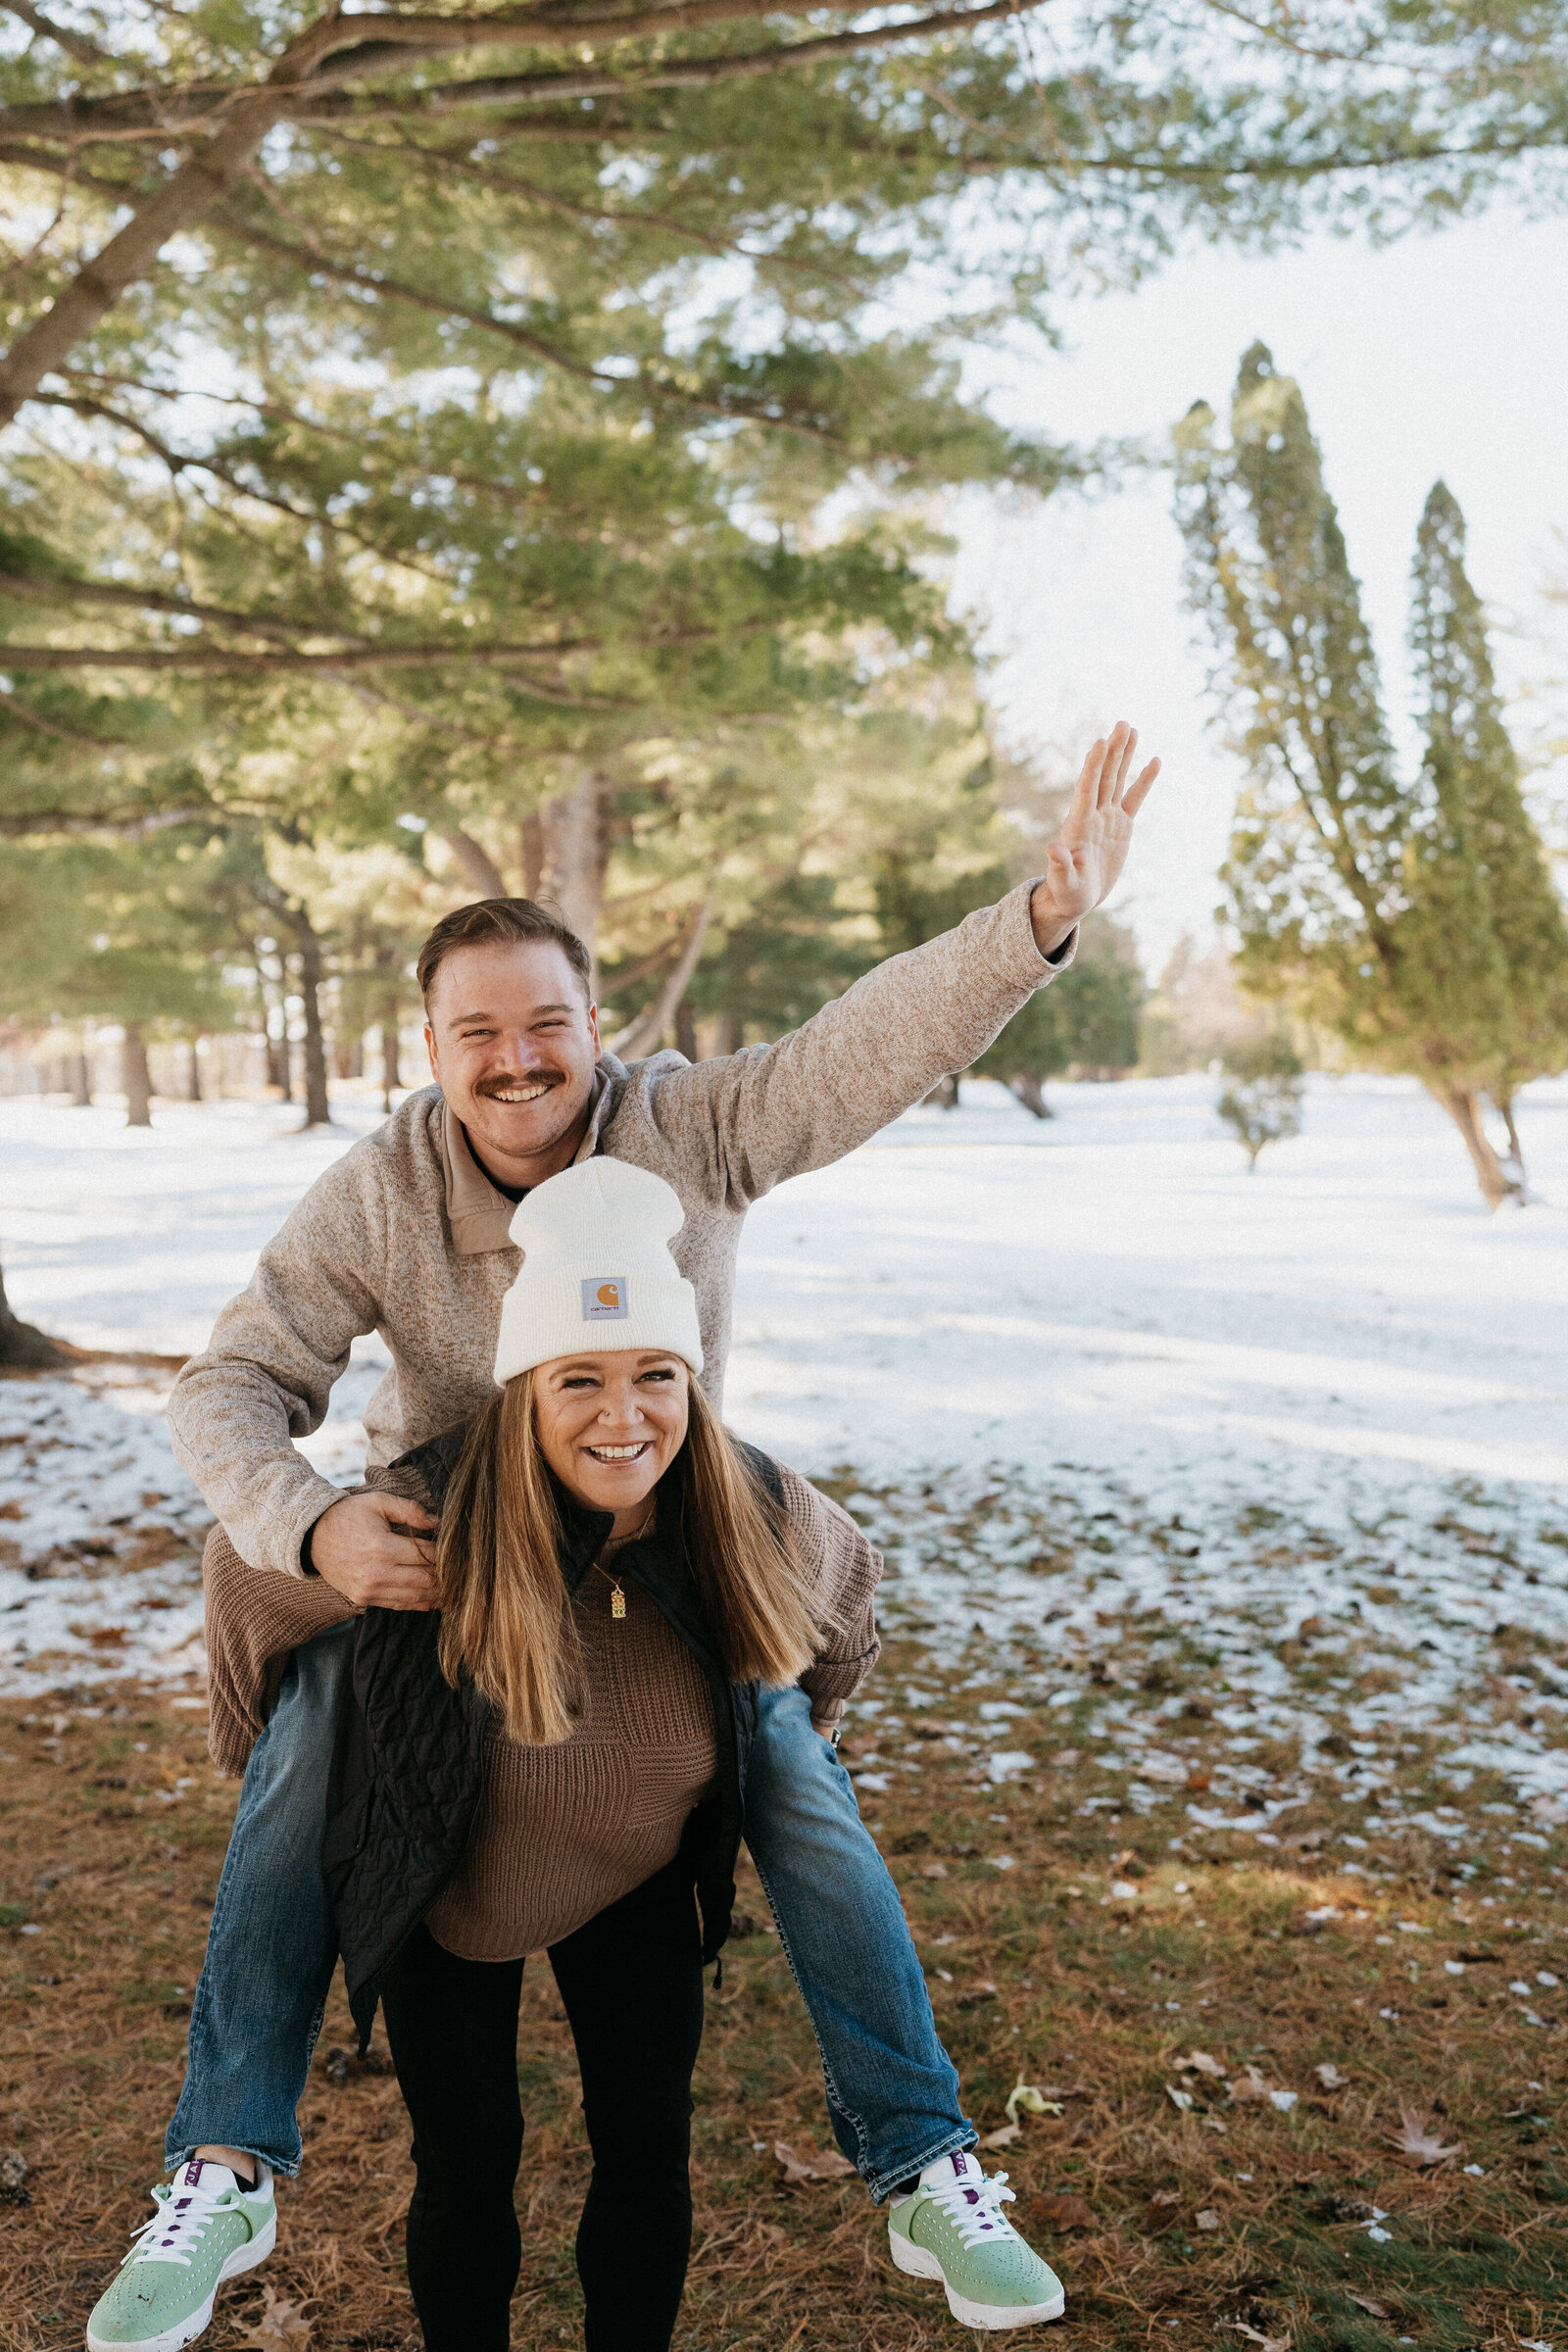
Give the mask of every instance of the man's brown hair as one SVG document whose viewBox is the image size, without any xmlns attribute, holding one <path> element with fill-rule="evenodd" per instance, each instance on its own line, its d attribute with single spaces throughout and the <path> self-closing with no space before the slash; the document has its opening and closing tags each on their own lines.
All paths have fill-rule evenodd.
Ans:
<svg viewBox="0 0 1568 2352">
<path fill-rule="evenodd" d="M 583 942 L 559 916 L 540 904 L 526 898 L 494 898 L 461 906 L 440 919 L 424 942 L 417 960 L 416 977 L 425 1001 L 442 961 L 453 950 L 470 945 L 546 943 L 559 946 L 582 984 L 585 1000 L 592 998 L 592 967 L 589 953 Z"/>
</svg>

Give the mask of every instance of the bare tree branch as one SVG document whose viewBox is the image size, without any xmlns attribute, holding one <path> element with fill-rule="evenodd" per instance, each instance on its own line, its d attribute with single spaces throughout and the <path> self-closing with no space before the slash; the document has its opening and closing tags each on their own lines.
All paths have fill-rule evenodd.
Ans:
<svg viewBox="0 0 1568 2352">
<path fill-rule="evenodd" d="M 655 1045 L 680 1004 L 700 956 L 713 911 L 712 897 L 706 897 L 693 911 L 676 957 L 655 999 L 636 1018 L 609 1041 L 607 1050 L 623 1059 L 638 1057 Z"/>
<path fill-rule="evenodd" d="M 460 826 L 440 827 L 440 837 L 452 851 L 466 882 L 484 898 L 505 898 L 511 895 L 504 878 L 488 853 L 477 840 Z"/>
<path fill-rule="evenodd" d="M 61 671 L 84 668 L 212 672 L 249 675 L 348 672 L 361 668 L 421 668 L 457 663 L 479 668 L 502 667 L 579 649 L 546 642 L 532 645 L 472 645 L 456 641 L 416 645 L 362 645 L 335 652 L 286 652 L 263 654 L 195 644 L 179 648 L 6 646 L 0 650 L 0 666 L 9 671 Z M 523 678 L 527 692 L 536 692 L 534 681 Z"/>
<path fill-rule="evenodd" d="M 138 839 L 190 822 L 215 819 L 218 813 L 210 805 L 199 805 L 160 811 L 48 809 L 0 813 L 0 837 L 16 839 L 33 836 L 96 834 L 122 840 Z M 77 741 L 97 741 L 87 737 L 71 737 Z"/>
<path fill-rule="evenodd" d="M 54 24 L 31 4 L 31 0 L 0 0 L 6 12 L 29 26 L 34 32 L 48 39 L 83 66 L 119 62 L 81 32 Z"/>
</svg>

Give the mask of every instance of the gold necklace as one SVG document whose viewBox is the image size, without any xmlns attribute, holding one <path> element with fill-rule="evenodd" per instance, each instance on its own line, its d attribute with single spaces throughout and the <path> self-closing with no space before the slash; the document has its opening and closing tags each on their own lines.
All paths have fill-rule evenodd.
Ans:
<svg viewBox="0 0 1568 2352">
<path fill-rule="evenodd" d="M 598 1566 L 612 1584 L 611 1614 L 612 1620 L 623 1621 L 627 1615 L 626 1595 L 618 1576 L 601 1561 Z M 641 1526 L 631 1531 L 614 1545 L 615 1550 L 623 1549 L 626 1544 L 641 1539 L 653 1524 L 657 1514 L 657 1506 L 648 1512 Z"/>
</svg>

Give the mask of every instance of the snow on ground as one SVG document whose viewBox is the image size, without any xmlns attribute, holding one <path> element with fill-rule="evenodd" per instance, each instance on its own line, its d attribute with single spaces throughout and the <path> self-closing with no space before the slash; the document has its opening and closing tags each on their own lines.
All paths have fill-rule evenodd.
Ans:
<svg viewBox="0 0 1568 2352">
<path fill-rule="evenodd" d="M 1489 1218 L 1453 1129 L 1411 1082 L 1314 1078 L 1302 1137 L 1268 1151 L 1254 1176 L 1214 1118 L 1208 1078 L 1054 1088 L 1056 1119 L 1036 1123 L 997 1087 L 972 1085 L 959 1111 L 915 1110 L 844 1164 L 783 1186 L 747 1221 L 726 1410 L 740 1430 L 811 1473 L 840 1480 L 890 1553 L 886 1614 L 956 1661 L 965 1638 L 1017 1642 L 1022 1697 L 1073 1695 L 1037 1647 L 1082 1664 L 1138 1624 L 1203 1640 L 1250 1686 L 1250 1733 L 1300 1721 L 1290 1641 L 1355 1700 L 1362 1727 L 1452 1724 L 1454 1770 L 1504 1769 L 1522 1797 L 1555 1805 L 1568 1789 L 1563 1698 L 1537 1681 L 1502 1716 L 1485 1694 L 1481 1638 L 1512 1625 L 1559 1642 L 1568 1635 L 1568 1083 L 1530 1089 L 1520 1119 L 1539 1203 Z M 377 1116 L 372 1102 L 348 1098 L 335 1135 L 298 1135 L 298 1112 L 270 1104 L 160 1105 L 152 1131 L 126 1132 L 114 1112 L 0 1102 L 0 1248 L 17 1310 L 86 1347 L 180 1355 L 196 1347 L 294 1200 Z M 200 1503 L 170 1454 L 156 1368 L 89 1365 L 76 1380 L 0 1384 L 0 1687 L 36 1688 L 39 1676 L 187 1672 L 197 1660 Z M 363 1404 L 385 1354 L 366 1340 L 309 1454 L 331 1477 L 355 1476 Z M 1111 1687 L 1103 1706 L 1106 1735 L 1137 1742 Z"/>
</svg>

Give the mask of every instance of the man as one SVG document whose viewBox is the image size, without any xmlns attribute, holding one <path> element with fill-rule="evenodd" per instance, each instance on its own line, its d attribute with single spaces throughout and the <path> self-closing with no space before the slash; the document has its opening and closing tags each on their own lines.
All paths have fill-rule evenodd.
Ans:
<svg viewBox="0 0 1568 2352">
<path fill-rule="evenodd" d="M 675 1187 L 686 1215 L 673 1254 L 697 1294 L 709 1392 L 718 1402 L 729 1337 L 736 1252 L 745 1209 L 782 1179 L 838 1159 L 980 1054 L 1032 992 L 1070 962 L 1078 923 L 1115 885 L 1157 760 L 1129 783 L 1136 735 L 1122 723 L 1090 751 L 1045 875 L 938 939 L 879 966 L 788 1038 L 693 1066 L 667 1053 L 627 1068 L 602 1051 L 582 943 L 530 901 L 486 901 L 443 918 L 418 959 L 434 1080 L 324 1173 L 294 1210 L 177 1384 L 169 1411 L 175 1446 L 240 1555 L 258 1569 L 321 1578 L 357 1609 L 431 1606 L 431 1520 L 382 1493 L 343 1494 L 312 1470 L 292 1442 L 319 1426 L 355 1336 L 377 1330 L 394 1360 L 365 1414 L 370 1463 L 382 1464 L 469 1417 L 489 1396 L 499 1304 L 521 1262 L 508 1233 L 514 1205 L 532 1186 L 600 1151 L 650 1168 Z M 274 2234 L 270 2172 L 298 2173 L 302 2150 L 295 2117 L 336 1955 L 319 1858 L 337 1694 L 350 1655 L 350 1624 L 297 1651 L 247 1771 L 192 2015 L 187 2077 L 165 2152 L 179 2177 L 91 2318 L 90 2352 L 134 2345 L 169 2352 L 204 2331 L 220 2281 L 266 2258 Z M 878 2200 L 891 2197 L 892 2255 L 902 2269 L 944 2280 L 954 2312 L 971 2326 L 1011 2327 L 1060 2312 L 1060 2283 L 1014 2233 L 966 2151 L 974 2146 L 894 1886 L 858 1820 L 850 1785 L 799 1690 L 764 1692 L 745 1794 L 747 1840 L 818 2037 L 833 2132 Z"/>
</svg>

